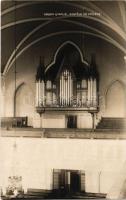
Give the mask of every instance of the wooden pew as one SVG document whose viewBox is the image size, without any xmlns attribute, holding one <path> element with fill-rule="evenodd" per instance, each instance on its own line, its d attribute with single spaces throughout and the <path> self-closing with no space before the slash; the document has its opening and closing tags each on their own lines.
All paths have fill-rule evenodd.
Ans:
<svg viewBox="0 0 126 200">
<path fill-rule="evenodd" d="M 27 117 L 2 117 L 1 120 L 1 127 L 3 128 L 7 127 L 5 128 L 14 127 L 27 127 L 27 120 L 28 122 Z"/>
</svg>

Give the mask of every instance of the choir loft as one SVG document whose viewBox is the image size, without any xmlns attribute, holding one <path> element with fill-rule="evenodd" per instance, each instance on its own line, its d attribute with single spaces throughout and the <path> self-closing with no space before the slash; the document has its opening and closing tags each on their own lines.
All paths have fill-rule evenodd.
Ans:
<svg viewBox="0 0 126 200">
<path fill-rule="evenodd" d="M 78 124 L 78 116 L 83 114 L 84 111 L 85 118 L 87 118 L 91 121 L 88 128 L 91 128 L 93 125 L 92 116 L 98 112 L 98 91 L 99 77 L 96 65 L 95 59 L 95 55 L 92 55 L 90 63 L 83 59 L 81 51 L 78 51 L 79 47 L 78 49 L 73 42 L 65 42 L 58 51 L 55 57 L 55 63 L 46 68 L 42 60 L 41 63 L 41 57 L 39 65 L 37 69 L 36 80 L 36 111 L 40 114 L 47 112 L 54 113 L 52 114 L 58 113 L 65 116 L 67 123 L 63 124 L 63 128 L 80 128 Z M 87 127 L 82 124 L 80 125 L 84 128 Z"/>
</svg>

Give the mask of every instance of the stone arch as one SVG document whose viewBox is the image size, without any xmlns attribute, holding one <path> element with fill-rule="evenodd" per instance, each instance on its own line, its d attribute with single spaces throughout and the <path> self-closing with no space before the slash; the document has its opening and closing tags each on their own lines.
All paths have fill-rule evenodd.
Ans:
<svg viewBox="0 0 126 200">
<path fill-rule="evenodd" d="M 25 83 L 24 82 L 20 84 L 16 89 L 14 96 L 14 116 L 17 117 L 23 117 L 27 116 L 28 118 L 28 125 L 30 126 L 34 125 L 32 124 L 34 109 L 34 96 L 32 91 L 29 86 Z"/>
<path fill-rule="evenodd" d="M 105 93 L 105 115 L 108 117 L 125 117 L 126 113 L 126 104 L 125 106 L 126 94 L 125 87 L 124 83 L 120 80 L 115 80 L 111 82 L 107 88 L 106 92 Z"/>
</svg>

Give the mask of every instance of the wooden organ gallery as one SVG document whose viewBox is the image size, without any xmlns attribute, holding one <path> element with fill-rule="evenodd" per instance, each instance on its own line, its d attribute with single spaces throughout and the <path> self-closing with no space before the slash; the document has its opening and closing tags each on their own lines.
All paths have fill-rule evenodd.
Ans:
<svg viewBox="0 0 126 200">
<path fill-rule="evenodd" d="M 60 111 L 64 112 L 70 111 L 69 114 L 71 116 L 76 115 L 76 111 L 80 112 L 89 113 L 92 115 L 92 113 L 96 113 L 98 110 L 98 88 L 99 78 L 98 73 L 96 68 L 95 57 L 93 54 L 91 57 L 91 61 L 89 65 L 86 61 L 82 62 L 81 58 L 78 52 L 73 45 L 67 44 L 64 48 L 59 51 L 54 64 L 49 67 L 45 68 L 43 61 L 42 62 L 40 57 L 40 63 L 37 69 L 36 80 L 36 109 L 38 113 L 53 111 L 57 112 Z M 75 128 L 77 127 L 72 127 Z"/>
</svg>

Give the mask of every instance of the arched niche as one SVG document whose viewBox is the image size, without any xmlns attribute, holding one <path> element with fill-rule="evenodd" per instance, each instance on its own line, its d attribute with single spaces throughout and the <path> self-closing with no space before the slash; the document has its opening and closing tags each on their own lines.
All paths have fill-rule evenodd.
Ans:
<svg viewBox="0 0 126 200">
<path fill-rule="evenodd" d="M 109 86 L 108 86 L 105 97 L 106 102 L 105 109 L 105 115 L 108 117 L 125 117 L 126 111 L 126 97 L 124 84 L 120 81 L 118 80 L 113 81 Z"/>
<path fill-rule="evenodd" d="M 32 122 L 34 110 L 34 96 L 32 92 L 32 91 L 27 84 L 23 83 L 21 84 L 17 87 L 17 88 L 15 92 L 14 101 L 14 107 L 15 117 L 23 117 L 27 116 L 28 118 L 28 125 L 31 126 L 33 125 Z"/>
</svg>

